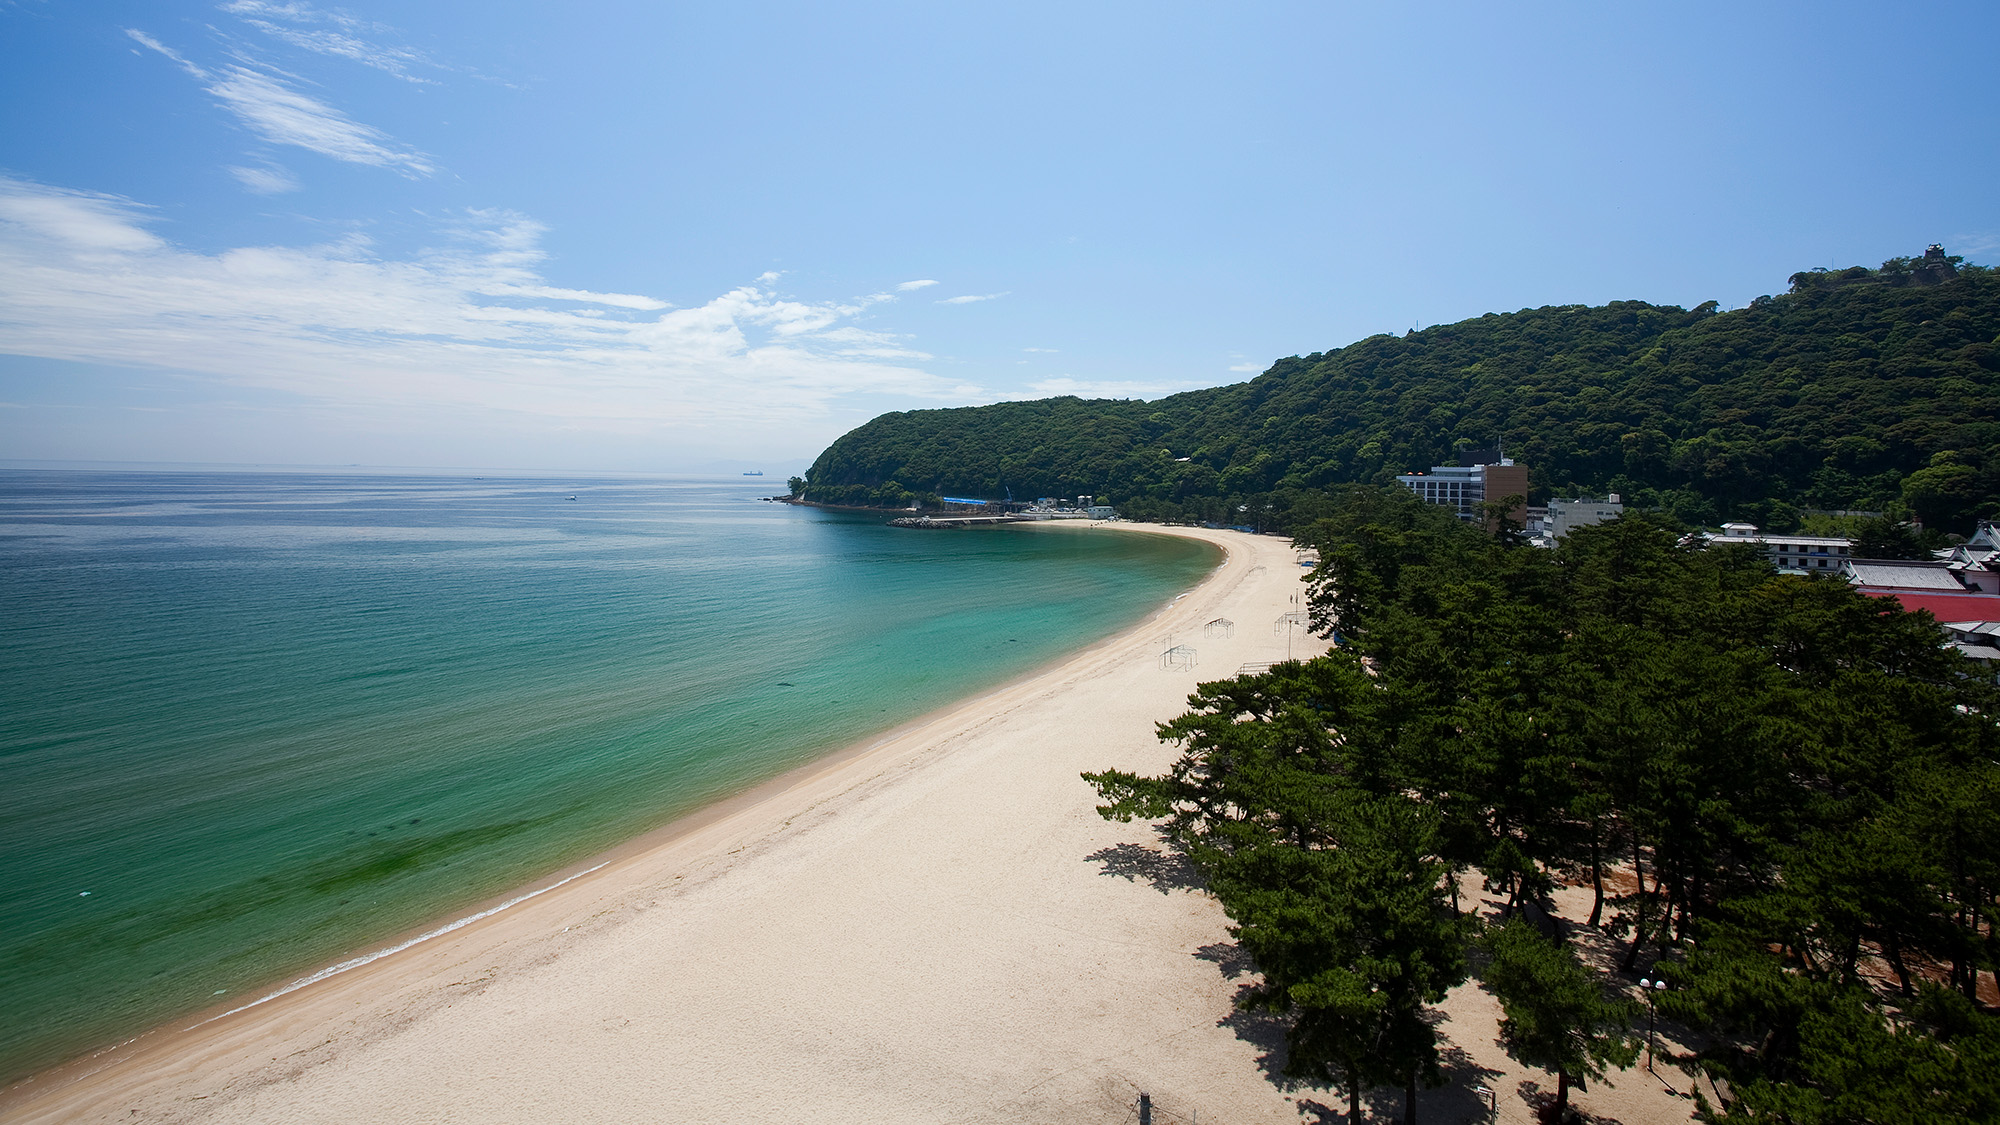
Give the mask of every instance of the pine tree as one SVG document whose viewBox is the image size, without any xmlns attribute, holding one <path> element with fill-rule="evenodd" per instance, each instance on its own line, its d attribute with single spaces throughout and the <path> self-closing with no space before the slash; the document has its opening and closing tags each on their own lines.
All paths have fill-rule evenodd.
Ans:
<svg viewBox="0 0 2000 1125">
<path fill-rule="evenodd" d="M 1602 1079 L 1608 1067 L 1631 1065 L 1638 1048 L 1626 1032 L 1636 1007 L 1630 1000 L 1606 996 L 1604 985 L 1579 962 L 1571 949 L 1542 937 L 1533 927 L 1518 918 L 1489 934 L 1484 943 L 1491 957 L 1482 978 L 1502 1003 L 1501 1040 L 1510 1056 L 1523 1064 L 1546 1070 L 1558 1076 L 1557 1096 L 1549 1120 L 1560 1121 L 1567 1112 L 1571 1085 L 1583 1089 L 1589 1079 Z"/>
</svg>

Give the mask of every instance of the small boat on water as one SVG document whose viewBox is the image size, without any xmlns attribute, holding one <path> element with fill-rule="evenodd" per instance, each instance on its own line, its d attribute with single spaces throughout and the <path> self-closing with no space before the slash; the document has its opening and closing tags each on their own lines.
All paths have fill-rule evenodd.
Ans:
<svg viewBox="0 0 2000 1125">
<path fill-rule="evenodd" d="M 740 475 L 755 477 L 760 477 L 765 474 L 761 471 L 746 471 Z"/>
</svg>

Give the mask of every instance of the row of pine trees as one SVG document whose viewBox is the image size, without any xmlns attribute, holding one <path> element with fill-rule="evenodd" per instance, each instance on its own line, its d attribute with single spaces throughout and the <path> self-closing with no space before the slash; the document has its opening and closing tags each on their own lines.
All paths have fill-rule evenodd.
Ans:
<svg viewBox="0 0 2000 1125">
<path fill-rule="evenodd" d="M 1413 1122 L 1418 1088 L 1445 1080 L 1433 1006 L 1470 977 L 1499 997 L 1508 1051 L 1554 1077 L 1558 1116 L 1572 1089 L 1634 1061 L 1638 980 L 1668 981 L 1652 998 L 1689 1048 L 1680 1054 L 1708 1120 L 1808 1123 L 2000 1121 L 2000 1021 L 1978 1001 L 2000 989 L 2000 697 L 1990 672 L 1943 643 L 1935 621 L 1828 580 L 1779 575 L 1753 548 L 1706 549 L 1665 518 L 1639 515 L 1573 533 L 1551 552 L 1464 524 L 1396 489 L 1353 487 L 1302 538 L 1321 552 L 1310 595 L 1315 624 L 1341 642 L 1326 657 L 1199 687 L 1189 711 L 1159 730 L 1185 751 L 1165 775 L 1091 774 L 1109 818 L 1157 818 L 1223 905 L 1260 976 L 1241 1003 L 1278 1014 L 1289 1027 L 1284 1071 L 1298 1081 L 1344 1090 L 1357 1123 L 1366 1091 L 1401 1088 Z M 1559 917 L 1552 895 L 1562 885 L 1591 904 Z M 1484 913 L 1472 907 L 1481 888 L 1499 905 Z"/>
</svg>

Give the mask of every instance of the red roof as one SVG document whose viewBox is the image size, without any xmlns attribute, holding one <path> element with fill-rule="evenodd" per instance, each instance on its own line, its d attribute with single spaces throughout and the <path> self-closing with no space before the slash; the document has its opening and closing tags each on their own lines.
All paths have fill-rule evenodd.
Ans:
<svg viewBox="0 0 2000 1125">
<path fill-rule="evenodd" d="M 1870 596 L 1896 599 L 1906 611 L 1928 610 L 1940 621 L 1987 620 L 2000 620 L 2000 594 L 1968 593 L 1962 594 L 1883 590 L 1862 588 L 1861 592 Z"/>
</svg>

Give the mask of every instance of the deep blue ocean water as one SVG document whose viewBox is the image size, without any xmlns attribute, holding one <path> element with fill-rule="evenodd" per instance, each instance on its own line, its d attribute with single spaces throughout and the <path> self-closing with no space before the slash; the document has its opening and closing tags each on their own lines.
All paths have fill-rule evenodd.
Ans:
<svg viewBox="0 0 2000 1125">
<path fill-rule="evenodd" d="M 242 997 L 550 872 L 829 751 L 1011 678 L 1144 617 L 1219 561 L 1211 548 L 1189 541 L 1064 526 L 931 533 L 887 528 L 881 518 L 762 503 L 767 481 L 0 470 L 0 1081 L 181 1014 Z"/>
</svg>

